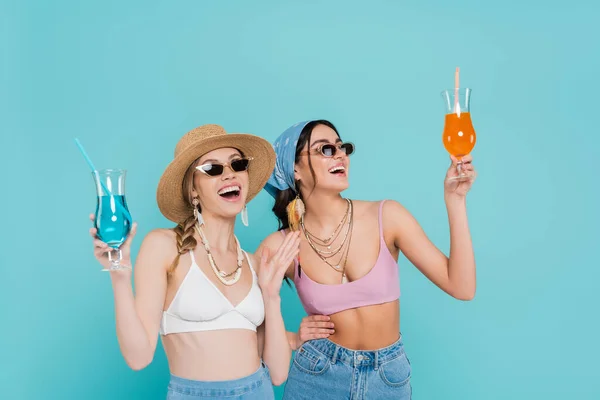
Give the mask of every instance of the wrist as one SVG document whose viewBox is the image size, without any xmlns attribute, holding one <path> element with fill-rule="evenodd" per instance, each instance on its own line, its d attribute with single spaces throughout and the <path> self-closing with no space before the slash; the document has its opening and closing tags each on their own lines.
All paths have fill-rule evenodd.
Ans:
<svg viewBox="0 0 600 400">
<path fill-rule="evenodd" d="M 265 305 L 265 308 L 270 307 L 279 307 L 281 303 L 281 299 L 279 295 L 280 294 L 274 295 L 270 295 L 263 293 L 263 301 Z"/>
<path fill-rule="evenodd" d="M 444 200 L 446 205 L 448 209 L 452 208 L 456 208 L 465 207 L 466 205 L 466 196 L 463 196 L 452 193 L 449 193 L 444 195 Z"/>
<path fill-rule="evenodd" d="M 130 284 L 131 279 L 132 271 L 131 267 L 129 263 L 122 262 L 121 265 L 130 267 L 130 269 L 113 271 L 109 271 L 110 278 L 113 283 L 114 284 L 118 285 L 124 283 Z"/>
</svg>

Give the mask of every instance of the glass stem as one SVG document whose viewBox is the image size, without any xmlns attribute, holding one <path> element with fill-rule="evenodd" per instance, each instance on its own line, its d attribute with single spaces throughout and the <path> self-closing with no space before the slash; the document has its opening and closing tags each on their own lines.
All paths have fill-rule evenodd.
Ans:
<svg viewBox="0 0 600 400">
<path fill-rule="evenodd" d="M 111 262 L 112 268 L 116 268 L 120 267 L 120 262 L 122 259 L 122 254 L 120 249 L 114 249 L 109 252 L 108 257 L 109 255 L 109 261 Z"/>
</svg>

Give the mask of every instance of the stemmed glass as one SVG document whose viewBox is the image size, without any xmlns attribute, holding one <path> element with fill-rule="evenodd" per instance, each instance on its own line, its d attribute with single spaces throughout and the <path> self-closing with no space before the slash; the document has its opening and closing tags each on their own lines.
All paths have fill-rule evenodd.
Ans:
<svg viewBox="0 0 600 400">
<path fill-rule="evenodd" d="M 97 237 L 111 247 L 108 256 L 111 266 L 107 268 L 102 269 L 102 271 L 110 271 L 131 269 L 130 265 L 121 265 L 122 255 L 120 247 L 127 238 L 130 232 L 132 223 L 125 196 L 125 184 L 126 170 L 116 169 L 104 169 L 92 172 L 95 183 L 97 195 L 97 201 L 94 225 L 97 230 Z"/>
<path fill-rule="evenodd" d="M 462 171 L 462 158 L 470 153 L 474 147 L 476 142 L 476 134 L 471 120 L 470 105 L 471 89 L 467 88 L 445 89 L 441 94 L 444 101 L 445 113 L 445 122 L 442 137 L 444 146 L 447 151 L 458 159 L 457 170 L 459 175 L 447 179 L 451 180 L 462 180 L 468 178 L 468 175 Z"/>
</svg>

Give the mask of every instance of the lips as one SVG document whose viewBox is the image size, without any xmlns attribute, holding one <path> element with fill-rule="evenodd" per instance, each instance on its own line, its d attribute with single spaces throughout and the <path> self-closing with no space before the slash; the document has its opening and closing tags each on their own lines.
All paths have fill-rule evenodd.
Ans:
<svg viewBox="0 0 600 400">
<path fill-rule="evenodd" d="M 241 195 L 241 186 L 237 184 L 232 184 L 223 187 L 216 193 L 224 199 L 230 201 L 235 201 L 239 199 Z"/>
<path fill-rule="evenodd" d="M 340 163 L 335 165 L 328 170 L 329 173 L 340 176 L 343 175 L 345 175 L 346 169 L 343 164 Z"/>
</svg>

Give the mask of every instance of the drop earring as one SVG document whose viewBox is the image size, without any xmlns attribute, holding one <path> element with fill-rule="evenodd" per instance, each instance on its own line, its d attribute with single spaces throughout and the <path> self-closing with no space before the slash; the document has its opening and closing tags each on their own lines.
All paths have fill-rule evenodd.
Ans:
<svg viewBox="0 0 600 400">
<path fill-rule="evenodd" d="M 286 208 L 287 212 L 288 219 L 288 223 L 291 231 L 295 231 L 299 230 L 300 225 L 300 221 L 301 221 L 305 212 L 305 206 L 303 201 L 300 197 L 300 193 L 296 185 L 296 197 L 290 202 Z"/>
<path fill-rule="evenodd" d="M 204 225 L 204 221 L 201 213 L 198 209 L 199 202 L 197 198 L 195 198 L 192 200 L 193 208 L 193 213 L 195 218 L 200 226 L 202 226 Z"/>
<path fill-rule="evenodd" d="M 246 204 L 241 212 L 241 218 L 242 222 L 245 226 L 249 226 L 248 218 L 248 214 L 247 207 Z"/>
</svg>

